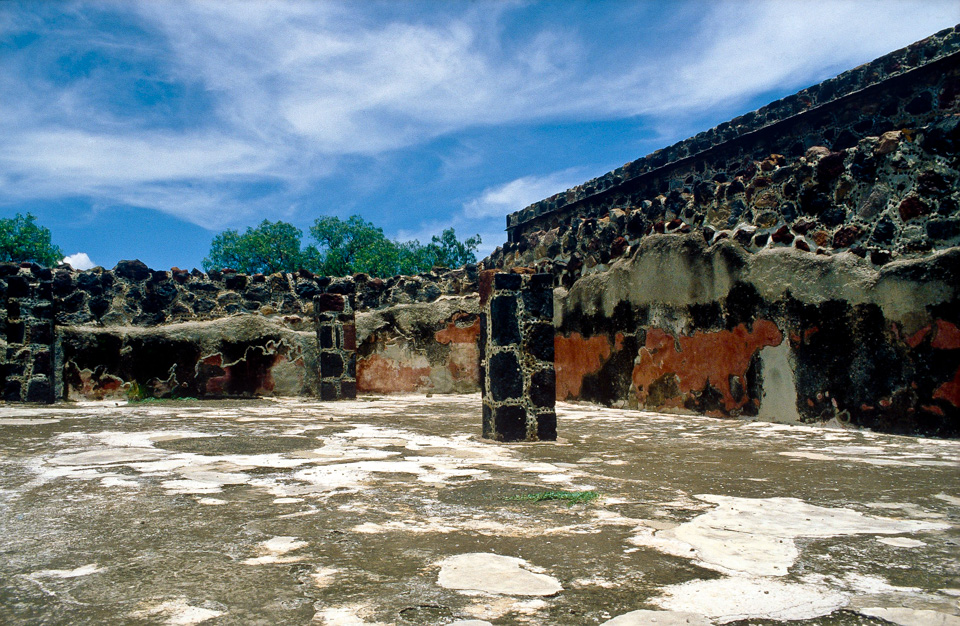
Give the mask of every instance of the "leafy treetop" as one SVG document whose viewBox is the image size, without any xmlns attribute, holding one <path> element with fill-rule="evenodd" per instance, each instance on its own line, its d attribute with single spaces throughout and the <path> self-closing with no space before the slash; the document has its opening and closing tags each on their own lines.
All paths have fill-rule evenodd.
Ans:
<svg viewBox="0 0 960 626">
<path fill-rule="evenodd" d="M 57 246 L 53 244 L 50 230 L 37 224 L 35 216 L 29 213 L 25 216 L 19 213 L 13 218 L 0 218 L 0 261 L 7 262 L 30 262 L 49 267 L 58 264 L 64 257 L 62 250 Z"/>
<path fill-rule="evenodd" d="M 311 250 L 301 250 L 302 231 L 292 225 L 281 221 L 273 222 L 265 220 L 255 228 L 249 226 L 243 234 L 235 230 L 226 230 L 217 235 L 212 241 L 209 256 L 203 260 L 203 266 L 208 271 L 216 269 L 231 268 L 246 274 L 285 272 L 292 272 L 310 265 L 308 258 L 311 254 Z"/>
<path fill-rule="evenodd" d="M 416 240 L 401 242 L 388 239 L 380 228 L 354 214 L 345 220 L 327 216 L 316 219 L 309 232 L 315 243 L 302 248 L 302 232 L 291 224 L 265 220 L 256 228 L 250 227 L 242 234 L 235 230 L 225 230 L 213 239 L 209 256 L 202 262 L 207 271 L 229 267 L 245 273 L 292 272 L 302 268 L 327 276 L 342 276 L 360 272 L 379 277 L 426 272 L 434 266 L 457 267 L 476 261 L 475 252 L 481 241 L 479 235 L 459 241 L 453 228 L 444 230 L 440 236 L 434 236 L 429 244 L 422 245 Z"/>
</svg>

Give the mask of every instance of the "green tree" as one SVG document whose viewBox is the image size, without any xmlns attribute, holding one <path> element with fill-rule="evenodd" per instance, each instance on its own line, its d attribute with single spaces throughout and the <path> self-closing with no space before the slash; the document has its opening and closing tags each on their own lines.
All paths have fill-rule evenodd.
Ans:
<svg viewBox="0 0 960 626">
<path fill-rule="evenodd" d="M 310 235 L 316 244 L 302 248 L 302 232 L 291 224 L 264 220 L 257 228 L 249 228 L 242 234 L 235 230 L 224 230 L 213 239 L 209 255 L 203 262 L 204 269 L 208 271 L 229 267 L 244 273 L 292 272 L 302 268 L 330 276 L 344 276 L 360 272 L 379 277 L 427 272 L 436 265 L 454 268 L 476 261 L 474 253 L 480 242 L 479 234 L 462 242 L 457 239 L 453 228 L 447 229 L 439 236 L 434 236 L 429 244 L 423 246 L 416 240 L 401 242 L 388 239 L 380 228 L 355 214 L 345 220 L 330 216 L 320 217 L 310 228 Z"/>
<path fill-rule="evenodd" d="M 292 272 L 315 264 L 316 250 L 311 246 L 301 250 L 302 232 L 291 224 L 280 221 L 272 222 L 264 220 L 258 227 L 249 227 L 242 234 L 235 230 L 226 230 L 217 235 L 212 241 L 209 256 L 203 260 L 203 267 L 207 271 L 231 268 L 243 273 L 251 274 L 258 273 Z"/>
<path fill-rule="evenodd" d="M 32 262 L 49 267 L 57 264 L 63 259 L 64 255 L 61 249 L 52 243 L 51 232 L 45 227 L 36 224 L 35 217 L 29 213 L 25 216 L 18 213 L 14 218 L 0 218 L 0 261 L 9 262 Z"/>
<path fill-rule="evenodd" d="M 430 264 L 450 268 L 457 268 L 469 263 L 476 263 L 475 251 L 481 242 L 480 234 L 478 234 L 463 241 L 458 240 L 453 227 L 444 230 L 440 236 L 433 236 L 430 244 L 424 246 L 428 251 L 428 257 L 432 259 Z"/>
<path fill-rule="evenodd" d="M 440 236 L 434 236 L 430 244 L 422 245 L 416 240 L 400 242 L 387 239 L 382 229 L 354 214 L 345 221 L 335 217 L 323 217 L 315 221 L 310 231 L 317 244 L 320 255 L 319 271 L 327 275 L 338 276 L 360 272 L 380 277 L 427 272 L 434 266 L 454 268 L 477 261 L 474 253 L 481 241 L 479 234 L 462 242 L 457 239 L 454 228 L 445 229 Z"/>
<path fill-rule="evenodd" d="M 340 276 L 361 272 L 376 276 L 383 277 L 395 275 L 400 269 L 402 250 L 396 243 L 387 239 L 382 230 L 358 216 L 354 215 L 345 220 L 329 216 L 318 218 L 310 229 L 311 236 L 315 239 L 319 255 L 318 272 L 331 276 Z"/>
</svg>

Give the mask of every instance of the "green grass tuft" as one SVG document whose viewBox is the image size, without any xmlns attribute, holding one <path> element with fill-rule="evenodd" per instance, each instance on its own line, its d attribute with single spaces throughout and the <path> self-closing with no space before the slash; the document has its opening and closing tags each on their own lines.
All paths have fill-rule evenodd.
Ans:
<svg viewBox="0 0 960 626">
<path fill-rule="evenodd" d="M 571 506 L 575 504 L 587 503 L 599 497 L 599 493 L 595 491 L 545 491 L 526 495 L 515 496 L 507 499 L 515 501 L 527 501 L 531 502 L 554 501 L 565 501 Z"/>
</svg>

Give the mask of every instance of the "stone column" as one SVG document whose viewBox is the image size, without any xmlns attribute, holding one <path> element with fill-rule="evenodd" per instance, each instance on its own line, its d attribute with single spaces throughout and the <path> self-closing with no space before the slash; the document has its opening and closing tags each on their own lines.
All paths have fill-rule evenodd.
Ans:
<svg viewBox="0 0 960 626">
<path fill-rule="evenodd" d="M 355 315 L 351 296 L 344 294 L 324 293 L 314 297 L 314 311 L 319 353 L 319 368 L 320 399 L 325 400 L 356 399 L 356 334 Z"/>
<path fill-rule="evenodd" d="M 8 401 L 52 403 L 61 395 L 61 378 L 57 365 L 58 360 L 52 287 L 52 273 L 50 269 L 28 264 L 17 272 L 5 276 L 6 290 L 5 296 L 6 310 L 6 347 L 3 377 L 4 381 L 3 398 Z"/>
<path fill-rule="evenodd" d="M 480 372 L 483 409 L 483 437 L 503 441 L 556 441 L 553 303 L 553 280 L 551 274 L 536 274 L 490 273 L 481 279 L 481 298 L 483 309 L 480 343 Z"/>
</svg>

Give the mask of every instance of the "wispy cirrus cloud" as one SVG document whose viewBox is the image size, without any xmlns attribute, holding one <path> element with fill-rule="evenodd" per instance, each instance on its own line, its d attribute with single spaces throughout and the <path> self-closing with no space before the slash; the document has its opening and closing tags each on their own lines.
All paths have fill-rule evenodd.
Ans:
<svg viewBox="0 0 960 626">
<path fill-rule="evenodd" d="M 542 176 L 527 176 L 485 189 L 480 195 L 464 204 L 463 209 L 465 216 L 476 218 L 503 217 L 510 213 L 519 210 L 535 202 L 570 188 L 583 180 L 583 171 L 578 168 L 574 168 Z"/>
<path fill-rule="evenodd" d="M 772 90 L 798 88 L 960 21 L 956 0 L 838 0 L 597 4 L 578 24 L 527 3 L 384 4 L 320 2 L 155 2 L 78 2 L 49 6 L 11 3 L 0 8 L 0 38 L 13 43 L 0 61 L 0 173 L 6 202 L 83 195 L 96 205 L 123 204 L 156 209 L 210 229 L 251 222 L 251 217 L 275 217 L 355 172 L 358 161 L 376 173 L 376 158 L 474 129 L 629 118 L 651 126 L 668 125 L 718 106 L 732 106 Z M 581 181 L 578 169 L 551 174 L 531 174 L 512 179 L 494 173 L 456 219 L 492 220 Z M 648 23 L 617 18 L 636 7 L 657 11 L 674 22 L 669 41 L 643 41 L 656 32 Z M 436 222 L 438 215 L 422 215 L 423 224 Z"/>
</svg>

